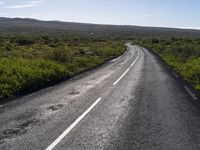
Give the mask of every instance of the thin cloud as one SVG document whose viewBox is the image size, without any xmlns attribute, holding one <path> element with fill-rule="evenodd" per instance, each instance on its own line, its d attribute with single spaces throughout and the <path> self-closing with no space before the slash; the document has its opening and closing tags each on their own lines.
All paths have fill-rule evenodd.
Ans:
<svg viewBox="0 0 200 150">
<path fill-rule="evenodd" d="M 6 14 L 7 13 L 1 12 L 0 11 L 0 16 L 5 16 Z"/>
<path fill-rule="evenodd" d="M 15 5 L 9 6 L 6 8 L 14 9 L 27 8 L 34 7 L 38 5 L 30 4 L 18 4 L 20 5 Z"/>
<path fill-rule="evenodd" d="M 34 1 L 30 1 L 27 3 L 34 4 L 40 4 L 46 2 L 43 0 L 32 0 Z"/>
<path fill-rule="evenodd" d="M 35 7 L 39 5 L 40 4 L 44 3 L 46 1 L 44 0 L 31 0 L 33 1 L 29 1 L 25 3 L 21 4 L 12 5 L 7 7 L 7 8 L 11 9 L 15 9 L 28 8 Z"/>
<path fill-rule="evenodd" d="M 1 1 L 0 0 L 0 5 L 4 5 L 5 3 Z"/>
<path fill-rule="evenodd" d="M 146 17 L 152 17 L 154 15 L 152 14 L 144 14 L 141 16 Z"/>
</svg>

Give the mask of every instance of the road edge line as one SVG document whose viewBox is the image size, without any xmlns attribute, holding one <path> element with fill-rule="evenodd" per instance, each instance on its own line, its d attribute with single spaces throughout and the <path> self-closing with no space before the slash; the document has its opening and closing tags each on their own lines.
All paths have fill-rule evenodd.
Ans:
<svg viewBox="0 0 200 150">
<path fill-rule="evenodd" d="M 193 92 L 188 88 L 190 87 L 184 86 L 184 88 L 191 97 L 195 100 L 197 100 L 197 98 Z"/>
</svg>

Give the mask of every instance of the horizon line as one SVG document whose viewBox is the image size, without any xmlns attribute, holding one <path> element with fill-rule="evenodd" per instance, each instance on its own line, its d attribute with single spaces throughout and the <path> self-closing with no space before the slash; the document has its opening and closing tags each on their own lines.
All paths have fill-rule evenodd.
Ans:
<svg viewBox="0 0 200 150">
<path fill-rule="evenodd" d="M 192 30 L 200 30 L 200 27 L 193 27 L 187 26 L 183 27 L 185 26 L 180 27 L 176 26 L 178 27 L 166 26 L 159 26 L 149 25 L 145 25 L 129 24 L 119 24 L 103 23 L 87 22 L 70 21 L 62 20 L 45 19 L 34 18 L 15 16 L 17 17 L 12 17 L 0 16 L 0 18 L 15 19 L 30 19 L 39 21 L 54 22 L 72 23 L 88 24 L 95 25 L 101 25 L 116 26 L 132 26 L 143 27 L 158 28 L 166 28 L 177 29 Z"/>
</svg>

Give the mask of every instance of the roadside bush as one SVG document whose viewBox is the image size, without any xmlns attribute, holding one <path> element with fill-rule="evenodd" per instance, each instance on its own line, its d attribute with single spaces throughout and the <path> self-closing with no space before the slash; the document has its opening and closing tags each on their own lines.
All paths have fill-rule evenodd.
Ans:
<svg viewBox="0 0 200 150">
<path fill-rule="evenodd" d="M 2 99 L 6 100 L 8 98 L 26 93 L 32 92 L 39 89 L 55 84 L 59 82 L 67 79 L 73 75 L 92 68 L 100 64 L 118 56 L 125 51 L 123 42 L 119 41 L 98 40 L 94 38 L 93 40 L 82 38 L 76 38 L 76 40 L 72 40 L 73 38 L 66 37 L 66 40 L 64 37 L 32 36 L 24 36 L 20 35 L 22 36 L 7 37 L 0 40 L 0 100 Z"/>
<path fill-rule="evenodd" d="M 33 45 L 35 43 L 33 39 L 29 37 L 25 36 L 21 36 L 16 39 L 16 43 L 21 46 L 29 45 Z"/>
<path fill-rule="evenodd" d="M 179 69 L 183 77 L 188 81 L 194 85 L 196 89 L 200 90 L 200 58 L 196 58 L 198 59 L 190 59 L 183 65 Z"/>
<path fill-rule="evenodd" d="M 25 93 L 29 91 L 33 91 L 59 81 L 66 79 L 70 77 L 70 73 L 65 66 L 49 60 L 39 59 L 33 60 L 29 60 L 22 58 L 4 58 L 0 60 L 0 93 L 1 97 L 9 97 L 18 94 Z"/>
<path fill-rule="evenodd" d="M 198 90 L 200 90 L 200 50 L 199 39 L 177 39 L 173 38 L 170 40 L 162 40 L 158 43 L 153 40 L 134 41 L 134 43 L 145 47 L 150 49 L 157 53 L 158 55 L 162 57 L 164 61 L 168 63 L 172 68 L 182 75 L 182 77 L 190 83 Z"/>
<path fill-rule="evenodd" d="M 72 60 L 72 56 L 73 54 L 71 50 L 65 47 L 61 47 L 57 48 L 53 50 L 51 55 L 50 58 L 55 61 L 59 62 L 64 63 L 68 62 Z"/>
</svg>

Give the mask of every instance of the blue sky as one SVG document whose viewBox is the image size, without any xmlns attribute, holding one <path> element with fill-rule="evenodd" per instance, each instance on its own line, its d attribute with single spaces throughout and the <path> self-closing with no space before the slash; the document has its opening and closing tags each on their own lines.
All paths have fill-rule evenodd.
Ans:
<svg viewBox="0 0 200 150">
<path fill-rule="evenodd" d="M 200 0 L 0 0 L 0 17 L 14 17 L 33 18 L 45 20 L 57 20 L 73 22 L 82 22 L 89 23 L 108 24 L 131 25 L 150 26 L 174 27 L 189 28 L 195 28 L 200 29 Z"/>
</svg>

